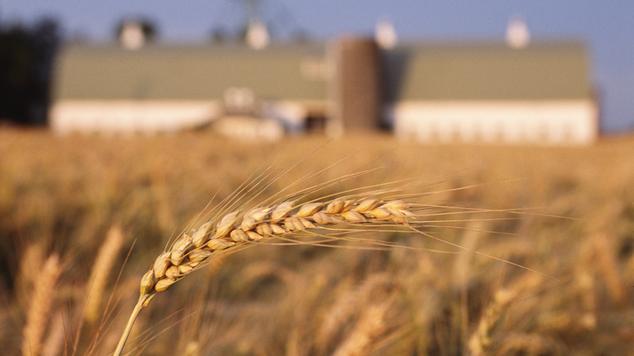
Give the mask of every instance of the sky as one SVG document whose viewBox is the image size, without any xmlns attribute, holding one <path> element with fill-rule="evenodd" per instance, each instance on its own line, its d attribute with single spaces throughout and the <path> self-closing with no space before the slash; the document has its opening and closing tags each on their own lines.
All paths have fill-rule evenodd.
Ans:
<svg viewBox="0 0 634 356">
<path fill-rule="evenodd" d="M 261 13 L 287 31 L 301 30 L 318 39 L 327 39 L 343 33 L 356 34 L 371 34 L 378 19 L 390 20 L 394 25 L 400 39 L 441 40 L 495 39 L 503 40 L 506 27 L 510 18 L 520 16 L 526 21 L 533 39 L 581 39 L 588 47 L 592 64 L 592 79 L 601 97 L 602 128 L 610 133 L 634 128 L 634 0 L 588 0 L 397 0 L 321 0 L 317 1 L 297 0 L 260 0 Z M 171 41 L 201 41 L 207 39 L 212 28 L 232 25 L 241 21 L 243 13 L 240 0 L 109 0 L 0 0 L 0 21 L 6 22 L 17 21 L 30 22 L 42 16 L 53 16 L 60 19 L 67 35 L 81 34 L 95 40 L 111 39 L 115 22 L 126 16 L 145 15 L 158 23 L 162 40 Z"/>
</svg>

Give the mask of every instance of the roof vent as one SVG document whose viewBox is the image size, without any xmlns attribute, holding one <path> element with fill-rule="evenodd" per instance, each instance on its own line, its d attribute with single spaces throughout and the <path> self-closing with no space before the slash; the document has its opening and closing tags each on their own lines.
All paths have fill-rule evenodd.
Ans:
<svg viewBox="0 0 634 356">
<path fill-rule="evenodd" d="M 389 21 L 385 20 L 381 20 L 376 24 L 375 33 L 375 39 L 380 47 L 384 49 L 390 49 L 395 47 L 397 43 L 397 36 L 396 31 L 394 25 Z"/>
<path fill-rule="evenodd" d="M 127 49 L 132 50 L 136 50 L 140 48 L 145 44 L 146 40 L 144 29 L 142 24 L 136 21 L 125 21 L 122 25 L 119 35 L 119 39 L 121 46 Z"/>
<path fill-rule="evenodd" d="M 256 49 L 261 49 L 266 47 L 270 43 L 270 38 L 268 30 L 265 24 L 258 20 L 254 20 L 249 23 L 246 35 L 246 41 L 249 47 Z"/>
<path fill-rule="evenodd" d="M 515 17 L 510 20 L 507 27 L 506 35 L 506 39 L 507 45 L 513 48 L 519 49 L 524 48 L 528 46 L 530 41 L 530 33 L 528 27 L 526 23 L 523 19 L 519 17 Z"/>
</svg>

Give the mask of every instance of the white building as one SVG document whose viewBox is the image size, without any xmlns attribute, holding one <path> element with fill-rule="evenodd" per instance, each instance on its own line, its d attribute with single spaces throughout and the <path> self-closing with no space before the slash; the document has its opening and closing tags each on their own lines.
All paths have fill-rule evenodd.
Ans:
<svg viewBox="0 0 634 356">
<path fill-rule="evenodd" d="M 271 45 L 255 50 L 243 45 L 148 45 L 132 50 L 116 45 L 78 45 L 65 47 L 58 58 L 50 123 L 55 132 L 171 132 L 205 125 L 223 116 L 260 117 L 275 120 L 285 133 L 301 133 L 307 127 L 324 127 L 323 117 L 349 131 L 359 127 L 378 129 L 381 113 L 386 126 L 391 126 L 398 137 L 423 142 L 482 142 L 532 144 L 590 144 L 598 137 L 598 106 L 590 80 L 590 63 L 583 44 L 573 42 L 534 43 L 515 29 L 523 41 L 511 45 L 501 42 L 391 44 L 370 52 L 369 39 L 350 42 L 340 51 L 328 51 L 323 44 L 305 44 Z M 227 132 L 246 133 L 245 127 L 274 127 L 269 123 L 263 126 L 241 122 L 229 124 Z M 355 107 L 357 116 L 341 109 Z"/>
<path fill-rule="evenodd" d="M 398 137 L 426 142 L 476 142 L 554 144 L 589 144 L 598 137 L 598 109 L 589 78 L 589 62 L 583 46 L 575 43 L 556 43 L 532 44 L 522 48 L 514 48 L 501 44 L 442 44 L 408 47 L 388 53 L 386 69 L 401 75 L 388 74 L 389 101 L 387 115 Z"/>
<path fill-rule="evenodd" d="M 223 116 L 262 116 L 279 121 L 279 125 L 289 132 L 297 132 L 307 116 L 324 115 L 326 108 L 326 81 L 324 76 L 308 70 L 324 60 L 323 47 L 314 45 L 270 46 L 256 50 L 242 45 L 148 45 L 132 50 L 116 44 L 104 45 L 73 45 L 63 48 L 58 58 L 54 81 L 54 98 L 49 119 L 52 129 L 59 133 L 82 132 L 115 133 L 149 133 L 172 132 L 206 125 Z"/>
</svg>

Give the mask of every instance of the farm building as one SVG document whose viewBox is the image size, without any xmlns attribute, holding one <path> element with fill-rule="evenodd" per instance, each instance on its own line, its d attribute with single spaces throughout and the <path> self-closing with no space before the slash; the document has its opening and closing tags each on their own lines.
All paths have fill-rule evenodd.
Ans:
<svg viewBox="0 0 634 356">
<path fill-rule="evenodd" d="M 485 142 L 583 144 L 591 143 L 598 136 L 598 109 L 591 85 L 589 60 L 583 45 L 575 42 L 539 43 L 517 48 L 501 43 L 419 43 L 382 47 L 371 39 L 344 38 L 329 44 L 299 43 L 269 46 L 257 50 L 241 45 L 148 45 L 132 50 L 116 45 L 70 45 L 63 49 L 58 58 L 50 122 L 56 132 L 167 132 L 201 126 L 224 119 L 223 130 L 227 132 L 248 132 L 250 136 L 278 137 L 271 132 L 301 133 L 315 126 L 333 134 L 384 127 L 392 128 L 398 137 L 426 142 Z"/>
<path fill-rule="evenodd" d="M 204 125 L 222 116 L 251 115 L 261 110 L 287 124 L 289 131 L 296 131 L 305 117 L 324 111 L 326 83 L 319 70 L 323 57 L 323 48 L 306 46 L 272 47 L 257 51 L 241 46 L 150 46 L 137 50 L 128 50 L 115 45 L 107 46 L 71 46 L 63 49 L 59 57 L 54 89 L 55 102 L 52 109 L 51 122 L 53 129 L 60 132 L 79 131 L 133 132 L 167 132 Z"/>
<path fill-rule="evenodd" d="M 590 143 L 598 136 L 598 110 L 589 76 L 589 66 L 587 56 L 582 45 L 575 43 L 556 43 L 536 44 L 520 49 L 511 48 L 503 44 L 486 44 L 478 44 L 413 46 L 388 53 L 385 67 L 387 71 L 387 118 L 392 121 L 396 135 L 421 141 L 502 142 L 520 142 L 580 144 Z"/>
</svg>

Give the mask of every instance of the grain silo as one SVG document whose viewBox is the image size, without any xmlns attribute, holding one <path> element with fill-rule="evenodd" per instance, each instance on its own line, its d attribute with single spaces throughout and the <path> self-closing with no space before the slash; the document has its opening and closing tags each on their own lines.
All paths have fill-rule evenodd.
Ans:
<svg viewBox="0 0 634 356">
<path fill-rule="evenodd" d="M 363 131 L 376 130 L 379 125 L 383 102 L 382 91 L 381 57 L 379 48 L 375 41 L 370 38 L 344 37 L 334 42 L 329 49 L 329 59 L 333 67 L 330 90 L 331 112 L 332 119 L 329 125 L 329 132 L 336 134 Z"/>
</svg>

